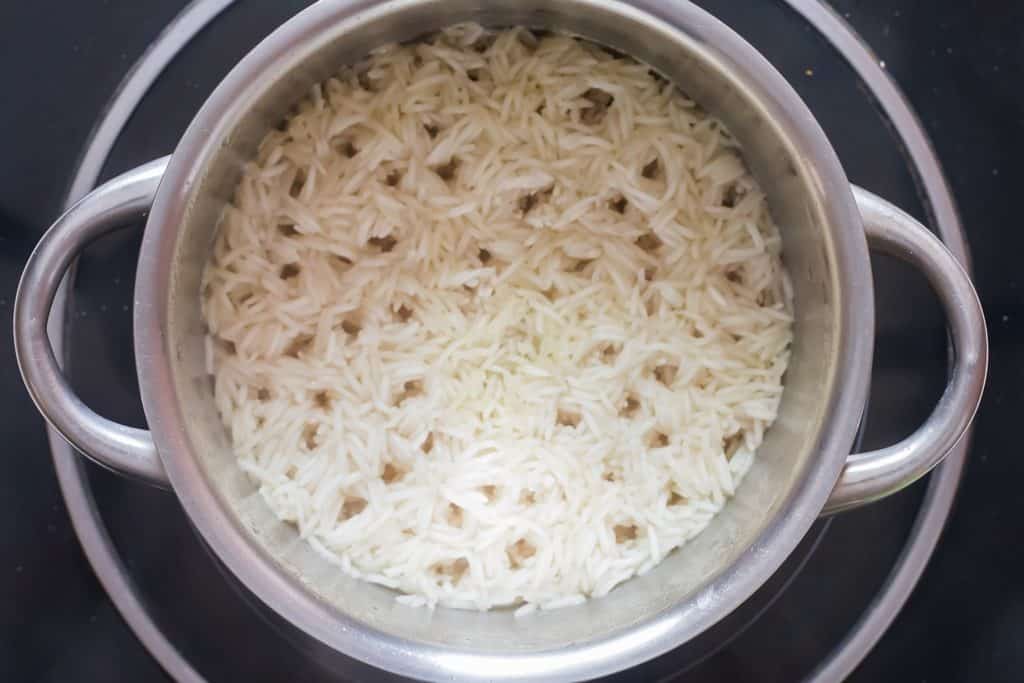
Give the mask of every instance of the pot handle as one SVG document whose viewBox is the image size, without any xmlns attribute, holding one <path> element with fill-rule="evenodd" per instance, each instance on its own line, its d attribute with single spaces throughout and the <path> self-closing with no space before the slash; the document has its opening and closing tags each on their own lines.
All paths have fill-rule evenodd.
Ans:
<svg viewBox="0 0 1024 683">
<path fill-rule="evenodd" d="M 101 416 L 85 405 L 74 392 L 61 370 L 47 336 L 47 324 L 55 294 L 69 265 L 84 247 L 99 236 L 147 214 L 169 159 L 164 156 L 112 179 L 91 192 L 65 212 L 44 235 L 30 256 L 20 281 L 14 305 L 14 337 L 17 360 L 23 379 L 36 406 L 45 418 L 69 443 L 101 465 L 159 486 L 168 486 L 168 480 L 149 432 L 117 423 Z"/>
<path fill-rule="evenodd" d="M 862 215 L 870 247 L 904 260 L 922 270 L 937 294 L 948 318 L 954 358 L 949 383 L 935 408 L 924 424 L 902 442 L 879 450 L 850 455 L 835 487 L 823 510 L 824 514 L 834 513 L 869 503 L 906 487 L 934 468 L 959 441 L 970 425 L 980 402 L 987 374 L 988 341 L 983 310 L 969 276 L 956 259 L 930 231 L 900 209 L 864 189 L 854 186 L 854 196 Z"/>
</svg>

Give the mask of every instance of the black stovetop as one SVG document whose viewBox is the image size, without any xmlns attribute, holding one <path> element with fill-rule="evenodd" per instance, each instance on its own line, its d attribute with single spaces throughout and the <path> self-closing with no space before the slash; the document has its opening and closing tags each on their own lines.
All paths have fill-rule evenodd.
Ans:
<svg viewBox="0 0 1024 683">
<path fill-rule="evenodd" d="M 900 616 L 852 678 L 863 681 L 1018 681 L 1024 673 L 1024 554 L 1017 547 L 1024 521 L 1016 506 L 1022 463 L 1016 452 L 1017 380 L 1024 377 L 1024 301 L 1020 299 L 1018 201 L 1024 177 L 1015 159 L 1024 149 L 1024 8 L 1011 0 L 967 4 L 959 0 L 833 1 L 886 63 L 924 122 L 953 188 L 973 255 L 976 280 L 988 315 L 992 349 L 990 381 L 956 508 L 933 560 Z M 22 264 L 46 225 L 57 215 L 88 133 L 126 70 L 184 4 L 183 0 L 138 0 L 133 3 L 80 0 L 75 3 L 5 3 L 0 9 L 0 81 L 7 87 L 0 118 L 7 134 L 0 163 L 0 397 L 5 414 L 0 439 L 7 447 L 8 474 L 0 479 L 0 637 L 0 680 L 33 681 L 159 680 L 165 675 L 118 615 L 85 561 L 63 505 L 42 426 L 15 369 L 10 333 L 11 304 Z M 316 680 L 326 674 L 249 608 L 194 539 L 173 497 L 92 468 L 89 478 L 112 535 L 167 634 L 211 681 L 235 678 Z M 677 678 L 683 681 L 790 681 L 806 674 L 839 640 L 881 583 L 908 533 L 924 487 L 920 484 L 896 497 L 823 523 L 749 616 L 765 610 L 755 624 L 712 657 Z M 762 49 L 796 86 L 829 133 L 852 179 L 925 218 L 912 176 L 892 135 L 849 69 L 809 27 L 774 0 L 702 2 Z M 879 335 L 865 447 L 889 444 L 922 420 L 941 390 L 946 353 L 941 314 L 922 279 L 897 263 L 876 259 Z M 112 418 L 143 426 L 128 339 L 137 234 L 121 233 L 89 250 L 81 264 L 72 310 L 72 379 L 85 400 Z M 289 15 L 303 2 L 245 0 L 172 65 L 129 123 L 105 170 L 107 176 L 169 151 L 203 97 L 259 33 Z M 624 680 L 669 675 L 678 662 L 670 654 Z M 250 41 L 219 42 L 224 35 L 248 35 Z"/>
</svg>

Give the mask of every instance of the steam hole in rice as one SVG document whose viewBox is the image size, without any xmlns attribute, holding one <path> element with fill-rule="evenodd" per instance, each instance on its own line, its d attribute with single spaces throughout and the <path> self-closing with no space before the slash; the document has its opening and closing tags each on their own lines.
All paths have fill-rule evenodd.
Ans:
<svg viewBox="0 0 1024 683">
<path fill-rule="evenodd" d="M 636 525 L 616 525 L 614 528 L 614 532 L 616 543 L 622 544 L 637 538 L 638 530 Z"/>
</svg>

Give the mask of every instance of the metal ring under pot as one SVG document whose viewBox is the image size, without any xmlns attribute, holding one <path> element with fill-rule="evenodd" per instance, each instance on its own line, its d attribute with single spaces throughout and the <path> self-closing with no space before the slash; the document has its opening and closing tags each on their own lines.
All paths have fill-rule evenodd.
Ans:
<svg viewBox="0 0 1024 683">
<path fill-rule="evenodd" d="M 959 309 L 961 311 L 970 309 L 970 302 L 964 303 L 963 297 L 960 297 L 958 306 L 951 307 L 954 313 Z M 977 319 L 972 321 L 970 319 L 960 321 L 961 329 L 973 327 L 973 323 L 977 323 Z M 974 354 L 970 353 L 964 354 L 968 357 L 969 361 L 972 356 L 976 357 L 984 355 L 978 351 L 977 347 Z M 940 255 L 944 252 L 940 251 L 934 252 L 937 254 L 936 258 L 946 258 Z M 915 246 L 919 247 L 924 243 L 918 242 Z M 962 333 L 960 336 L 961 341 L 965 340 Z M 961 391 L 961 399 L 963 400 L 964 395 Z M 123 436 L 118 433 L 114 435 L 119 437 Z M 946 438 L 949 439 L 954 437 L 947 435 Z M 970 346 L 968 345 L 967 350 L 970 352 Z M 967 399 L 969 400 L 969 395 L 967 395 Z M 927 465 L 923 465 L 922 467 L 927 467 Z M 962 409 L 959 413 L 963 413 Z M 130 446 L 128 450 L 131 450 Z"/>
</svg>

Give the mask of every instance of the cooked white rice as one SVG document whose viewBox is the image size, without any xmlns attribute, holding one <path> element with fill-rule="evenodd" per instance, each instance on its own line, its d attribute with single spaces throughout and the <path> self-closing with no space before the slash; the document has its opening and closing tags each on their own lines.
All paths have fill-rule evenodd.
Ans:
<svg viewBox="0 0 1024 683">
<path fill-rule="evenodd" d="M 206 275 L 203 302 L 216 401 L 238 459 L 277 516 L 293 524 L 316 549 L 351 575 L 397 589 L 405 604 L 475 608 L 519 604 L 518 613 L 575 604 L 648 570 L 704 528 L 732 495 L 776 413 L 791 339 L 791 317 L 777 229 L 727 130 L 646 66 L 576 38 L 511 30 L 494 34 L 466 24 L 418 44 L 386 47 L 312 90 L 281 128 L 268 134 L 224 217 Z"/>
</svg>

